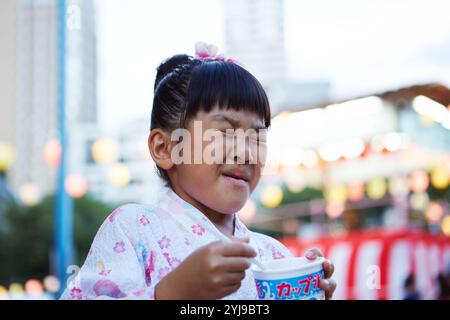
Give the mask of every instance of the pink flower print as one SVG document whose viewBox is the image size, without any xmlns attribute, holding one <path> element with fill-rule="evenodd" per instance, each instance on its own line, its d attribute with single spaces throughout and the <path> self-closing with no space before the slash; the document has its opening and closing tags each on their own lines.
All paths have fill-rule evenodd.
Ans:
<svg viewBox="0 0 450 320">
<path fill-rule="evenodd" d="M 156 253 L 153 251 L 151 251 L 150 254 L 147 267 L 145 269 L 145 274 L 146 284 L 149 285 L 150 285 L 151 281 L 151 275 L 154 270 L 155 261 L 156 257 Z"/>
<path fill-rule="evenodd" d="M 273 247 L 272 250 L 272 255 L 273 259 L 281 259 L 285 257 L 282 252 L 281 252 L 277 249 Z"/>
<path fill-rule="evenodd" d="M 142 289 L 137 291 L 132 294 L 136 297 L 140 297 L 144 295 L 146 291 L 146 289 L 144 288 Z"/>
<path fill-rule="evenodd" d="M 147 226 L 150 222 L 146 216 L 145 218 L 144 214 L 140 219 L 139 222 L 140 220 L 140 222 L 143 226 Z"/>
<path fill-rule="evenodd" d="M 160 248 L 162 249 L 167 248 L 169 247 L 171 242 L 170 238 L 166 237 L 168 236 L 163 236 L 163 238 L 161 238 L 158 242 Z"/>
<path fill-rule="evenodd" d="M 197 224 L 191 227 L 193 233 L 198 235 L 201 236 L 205 233 L 205 227 L 204 229 L 201 225 Z"/>
<path fill-rule="evenodd" d="M 120 208 L 115 209 L 109 216 L 108 218 L 111 223 L 114 222 L 115 218 L 122 210 L 122 208 L 118 207 Z"/>
<path fill-rule="evenodd" d="M 169 263 L 173 269 L 174 268 L 175 268 L 180 265 L 182 261 L 179 259 L 175 257 L 171 258 L 170 257 Z"/>
<path fill-rule="evenodd" d="M 124 242 L 122 241 L 118 242 L 117 241 L 113 249 L 116 253 L 122 253 L 126 251 Z"/>
<path fill-rule="evenodd" d="M 163 267 L 158 270 L 158 279 L 160 280 L 167 275 L 170 271 L 169 267 Z"/>
<path fill-rule="evenodd" d="M 188 246 L 190 246 L 190 242 L 189 239 L 185 238 L 184 239 L 184 243 Z"/>
<path fill-rule="evenodd" d="M 70 294 L 72 299 L 75 300 L 82 300 L 82 292 L 81 288 L 75 287 L 71 289 L 71 293 Z"/>
<path fill-rule="evenodd" d="M 181 262 L 181 260 L 175 257 L 170 257 L 169 253 L 165 252 L 163 254 L 166 260 L 170 267 L 174 268 L 178 266 Z"/>
<path fill-rule="evenodd" d="M 126 296 L 120 289 L 117 284 L 110 280 L 104 279 L 96 282 L 93 288 L 94 292 L 97 297 L 100 296 L 106 296 L 114 298 L 122 298 Z"/>
</svg>

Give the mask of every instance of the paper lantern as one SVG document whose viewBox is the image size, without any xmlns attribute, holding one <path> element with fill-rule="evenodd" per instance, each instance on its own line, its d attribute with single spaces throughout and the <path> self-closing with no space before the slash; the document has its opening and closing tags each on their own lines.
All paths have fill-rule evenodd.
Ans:
<svg viewBox="0 0 450 320">
<path fill-rule="evenodd" d="M 299 169 L 295 167 L 290 167 L 290 169 L 284 170 L 283 175 L 283 180 L 287 187 L 289 191 L 293 192 L 294 193 L 302 191 L 305 187 L 305 182 L 303 176 L 303 175 Z"/>
<path fill-rule="evenodd" d="M 336 219 L 340 216 L 341 216 L 344 211 L 345 207 L 345 203 L 341 202 L 328 202 L 326 206 L 326 212 L 327 216 L 331 219 Z"/>
<path fill-rule="evenodd" d="M 56 139 L 53 139 L 48 142 L 47 143 L 44 148 L 44 157 L 45 161 L 50 167 L 55 168 L 59 166 L 61 159 L 62 151 L 60 142 Z"/>
<path fill-rule="evenodd" d="M 449 186 L 450 180 L 450 175 L 449 171 L 446 167 L 442 166 L 443 167 L 435 167 L 431 172 L 431 184 L 437 189 L 445 189 Z"/>
<path fill-rule="evenodd" d="M 434 202 L 430 202 L 425 212 L 425 216 L 428 222 L 431 223 L 438 223 L 442 217 L 444 212 L 443 209 L 443 207 L 438 203 Z"/>
<path fill-rule="evenodd" d="M 319 161 L 318 156 L 316 152 L 312 150 L 306 150 L 303 155 L 302 163 L 305 167 L 310 168 L 317 166 Z"/>
<path fill-rule="evenodd" d="M 262 191 L 260 199 L 262 204 L 266 207 L 269 208 L 274 208 L 280 205 L 283 199 L 283 192 L 281 188 L 279 186 L 275 185 L 271 185 L 264 188 Z"/>
<path fill-rule="evenodd" d="M 3 300 L 8 299 L 8 291 L 4 286 L 0 286 L 0 300 Z"/>
<path fill-rule="evenodd" d="M 42 295 L 44 291 L 43 288 L 43 286 L 40 281 L 33 279 L 29 280 L 25 283 L 25 290 L 27 294 L 34 297 L 38 297 Z"/>
<path fill-rule="evenodd" d="M 347 199 L 348 195 L 347 188 L 343 185 L 336 185 L 334 186 L 328 187 L 326 191 L 325 192 L 325 197 L 328 202 L 345 202 Z"/>
<path fill-rule="evenodd" d="M 447 236 L 450 236 L 450 216 L 447 216 L 442 220 L 441 225 L 441 229 L 443 233 Z"/>
<path fill-rule="evenodd" d="M 357 181 L 349 184 L 348 189 L 348 196 L 349 200 L 353 201 L 357 201 L 363 198 L 364 196 L 365 190 L 364 183 Z"/>
<path fill-rule="evenodd" d="M 9 288 L 9 292 L 12 294 L 22 294 L 24 291 L 22 285 L 21 285 L 17 283 L 12 283 Z"/>
<path fill-rule="evenodd" d="M 427 193 L 423 192 L 419 192 L 417 193 L 413 193 L 410 198 L 410 204 L 413 209 L 418 210 L 425 210 L 429 203 L 429 197 Z"/>
<path fill-rule="evenodd" d="M 423 170 L 413 172 L 410 177 L 410 187 L 413 192 L 425 192 L 427 189 L 429 185 L 429 178 L 427 172 Z"/>
<path fill-rule="evenodd" d="M 96 140 L 92 146 L 92 156 L 95 161 L 100 164 L 104 164 L 112 162 L 116 160 L 118 156 L 118 148 L 117 144 L 115 140 L 110 138 L 103 138 Z"/>
<path fill-rule="evenodd" d="M 88 184 L 86 178 L 78 174 L 71 174 L 66 177 L 65 182 L 65 188 L 68 194 L 73 198 L 79 198 L 83 197 L 86 193 L 88 189 Z"/>
<path fill-rule="evenodd" d="M 13 147 L 9 144 L 5 142 L 0 141 L 0 171 L 4 171 L 8 169 L 14 160 L 14 151 Z"/>
<path fill-rule="evenodd" d="M 375 200 L 380 199 L 384 197 L 387 191 L 387 185 L 385 179 L 381 178 L 377 178 L 373 180 L 368 182 L 367 187 L 367 193 L 368 197 Z"/>
<path fill-rule="evenodd" d="M 57 277 L 51 275 L 44 278 L 43 283 L 46 290 L 47 291 L 51 293 L 54 293 L 59 291 L 60 287 L 60 282 Z"/>
<path fill-rule="evenodd" d="M 127 165 L 121 163 L 117 163 L 111 168 L 110 175 L 110 181 L 115 185 L 121 187 L 128 185 L 131 179 L 131 174 L 129 169 Z"/>
<path fill-rule="evenodd" d="M 249 199 L 244 206 L 238 213 L 239 217 L 242 221 L 247 223 L 251 221 L 255 215 L 256 213 L 256 206 L 253 200 Z"/>
<path fill-rule="evenodd" d="M 407 178 L 403 176 L 396 176 L 389 179 L 389 191 L 391 195 L 396 196 L 404 196 L 408 194 L 409 192 L 409 187 Z"/>
<path fill-rule="evenodd" d="M 19 192 L 19 196 L 23 204 L 27 205 L 28 206 L 33 206 L 37 204 L 40 200 L 41 196 L 38 188 L 35 184 L 31 183 L 25 183 L 20 187 Z"/>
</svg>

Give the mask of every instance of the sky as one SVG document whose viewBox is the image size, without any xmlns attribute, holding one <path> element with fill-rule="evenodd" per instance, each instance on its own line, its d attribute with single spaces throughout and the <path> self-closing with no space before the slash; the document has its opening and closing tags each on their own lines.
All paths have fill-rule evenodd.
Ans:
<svg viewBox="0 0 450 320">
<path fill-rule="evenodd" d="M 326 80 L 331 82 L 333 98 L 338 99 L 379 92 L 419 83 L 440 82 L 450 86 L 450 24 L 447 16 L 450 11 L 450 0 L 338 0 L 285 0 L 285 43 L 290 78 L 300 80 Z M 112 130 L 135 118 L 150 118 L 153 86 L 158 64 L 166 58 L 176 53 L 194 54 L 194 42 L 203 41 L 215 44 L 224 52 L 224 22 L 222 0 L 171 0 L 159 1 L 137 0 L 97 0 L 99 60 L 99 111 L 100 125 L 106 130 Z"/>
</svg>

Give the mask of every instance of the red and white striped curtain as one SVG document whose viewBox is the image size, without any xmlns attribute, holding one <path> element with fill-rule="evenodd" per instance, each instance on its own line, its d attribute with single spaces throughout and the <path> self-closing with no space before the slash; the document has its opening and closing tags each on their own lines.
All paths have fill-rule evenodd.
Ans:
<svg viewBox="0 0 450 320">
<path fill-rule="evenodd" d="M 415 276 L 416 286 L 422 299 L 435 299 L 439 292 L 436 278 L 439 272 L 448 272 L 450 267 L 450 238 L 442 235 L 432 235 L 422 232 L 403 231 L 397 232 L 390 232 L 382 230 L 353 232 L 341 237 L 325 237 L 308 242 L 302 242 L 296 238 L 286 238 L 280 239 L 296 256 L 303 255 L 304 251 L 312 247 L 318 247 L 335 265 L 335 272 L 333 277 L 338 284 L 333 299 L 404 299 L 404 281 L 412 272 Z"/>
</svg>

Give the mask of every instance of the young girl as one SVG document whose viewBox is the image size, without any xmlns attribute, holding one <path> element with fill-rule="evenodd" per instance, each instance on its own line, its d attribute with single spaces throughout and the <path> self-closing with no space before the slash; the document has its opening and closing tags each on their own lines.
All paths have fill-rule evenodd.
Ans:
<svg viewBox="0 0 450 320">
<path fill-rule="evenodd" d="M 252 258 L 263 261 L 287 257 L 292 255 L 278 240 L 248 230 L 236 214 L 244 205 L 259 181 L 263 164 L 257 157 L 264 157 L 265 148 L 264 133 L 270 125 L 271 117 L 269 103 L 261 84 L 247 71 L 235 62 L 216 55 L 218 49 L 199 42 L 196 46 L 196 57 L 175 55 L 158 66 L 154 90 L 154 97 L 148 146 L 160 176 L 166 184 L 159 200 L 148 206 L 133 204 L 124 205 L 113 211 L 98 231 L 84 265 L 65 290 L 62 299 L 128 298 L 133 299 L 257 299 L 256 285 L 249 269 Z M 200 155 L 211 145 L 210 140 L 201 138 L 205 132 L 212 132 L 228 141 L 235 138 L 229 133 L 236 129 L 257 132 L 250 138 L 260 153 L 250 147 L 249 138 L 243 149 L 221 144 L 211 153 L 221 158 L 213 163 L 193 158 L 200 148 Z M 320 283 L 328 299 L 336 286 L 330 277 L 334 267 L 327 259 L 324 264 L 326 279 Z M 174 140 L 171 133 L 184 128 L 183 139 Z M 322 254 L 314 248 L 305 254 L 311 260 Z M 186 161 L 178 161 L 177 155 Z"/>
</svg>

